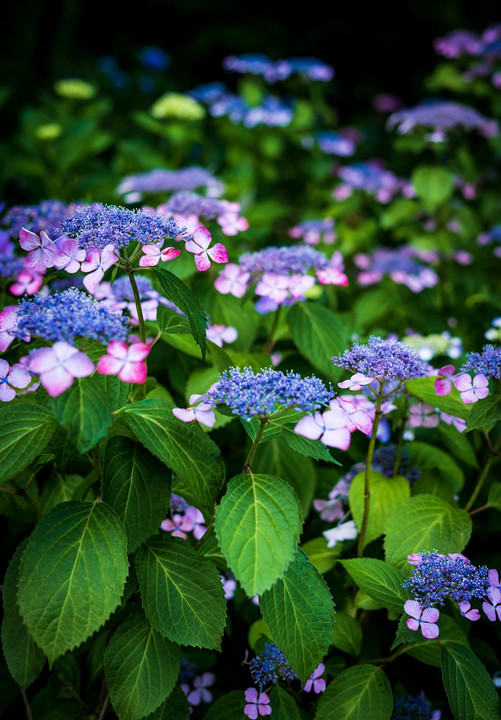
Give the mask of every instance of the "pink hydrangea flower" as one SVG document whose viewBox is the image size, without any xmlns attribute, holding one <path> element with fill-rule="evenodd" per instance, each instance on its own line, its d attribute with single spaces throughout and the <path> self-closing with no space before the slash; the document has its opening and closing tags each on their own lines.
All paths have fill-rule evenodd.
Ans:
<svg viewBox="0 0 501 720">
<path fill-rule="evenodd" d="M 39 376 L 42 385 L 52 397 L 56 397 L 70 387 L 75 378 L 87 377 L 94 372 L 94 366 L 89 357 L 65 341 L 58 341 L 51 347 L 41 348 L 33 352 L 29 358 L 29 370 Z"/>
<path fill-rule="evenodd" d="M 436 412 L 434 407 L 426 403 L 414 403 L 409 408 L 409 425 L 412 427 L 428 427 L 426 428 L 436 427 L 439 423 L 439 416 Z"/>
<path fill-rule="evenodd" d="M 169 247 L 162 249 L 163 243 L 151 244 L 142 246 L 143 257 L 140 258 L 139 263 L 139 267 L 149 267 L 156 266 L 160 261 L 165 262 L 175 259 L 181 252 L 181 250 Z"/>
<path fill-rule="evenodd" d="M 288 286 L 290 295 L 293 298 L 302 298 L 307 291 L 315 284 L 315 278 L 310 275 L 293 274 L 289 278 Z"/>
<path fill-rule="evenodd" d="M 225 246 L 220 243 L 216 243 L 213 247 L 209 249 L 210 243 L 212 238 L 210 233 L 204 226 L 200 226 L 194 232 L 191 239 L 186 241 L 185 245 L 185 249 L 195 255 L 195 265 L 199 271 L 207 271 L 211 264 L 211 260 L 217 263 L 224 263 L 228 262 L 228 254 Z"/>
<path fill-rule="evenodd" d="M 181 524 L 181 530 L 188 532 L 192 532 L 193 536 L 198 540 L 204 535 L 207 530 L 204 517 L 200 510 L 193 506 L 188 506 L 185 511 L 183 520 Z"/>
<path fill-rule="evenodd" d="M 347 428 L 351 433 L 358 429 L 363 433 L 367 435 L 371 433 L 373 425 L 373 421 L 368 412 L 360 408 L 353 402 L 342 397 L 338 397 L 331 400 L 329 404 L 330 410 L 335 411 L 339 410 L 345 413 L 346 417 Z"/>
<path fill-rule="evenodd" d="M 224 343 L 232 343 L 238 338 L 238 332 L 234 327 L 215 324 L 207 328 L 206 337 L 211 341 L 220 347 L 222 347 Z"/>
<path fill-rule="evenodd" d="M 346 450 L 350 447 L 351 435 L 347 426 L 348 422 L 346 414 L 342 409 L 334 410 L 329 410 L 323 413 L 317 412 L 313 415 L 307 415 L 300 420 L 295 426 L 294 431 L 298 434 L 313 440 L 319 439 L 325 446 Z"/>
<path fill-rule="evenodd" d="M 144 361 L 150 351 L 150 347 L 146 344 L 141 342 L 132 344 L 127 346 L 125 342 L 118 340 L 113 340 L 107 347 L 107 354 L 98 359 L 97 370 L 100 374 L 109 375 L 118 375 L 120 381 L 141 384 L 145 382 L 147 375 L 147 367 Z"/>
<path fill-rule="evenodd" d="M 234 236 L 240 232 L 248 230 L 249 224 L 246 218 L 238 215 L 239 205 L 237 212 L 228 212 L 218 217 L 217 221 L 220 226 L 223 233 L 227 236 Z"/>
<path fill-rule="evenodd" d="M 485 614 L 492 623 L 497 619 L 501 620 L 501 592 L 498 587 L 490 586 L 487 590 L 488 601 L 484 601 L 482 604 L 482 608 Z"/>
<path fill-rule="evenodd" d="M 452 379 L 455 374 L 455 370 L 454 366 L 449 364 L 449 365 L 444 366 L 438 370 L 438 376 L 434 384 L 435 393 L 440 396 L 447 395 L 451 392 L 452 388 Z"/>
<path fill-rule="evenodd" d="M 478 609 L 471 609 L 471 603 L 467 601 L 462 601 L 464 602 L 459 603 L 459 608 L 462 616 L 471 621 L 475 621 L 480 619 L 480 613 Z"/>
<path fill-rule="evenodd" d="M 161 528 L 165 531 L 170 533 L 173 537 L 177 537 L 183 539 L 187 539 L 187 531 L 183 530 L 182 526 L 184 522 L 184 516 L 178 513 L 172 514 L 172 518 L 166 518 L 161 524 Z"/>
<path fill-rule="evenodd" d="M 407 627 L 414 632 L 420 629 L 423 636 L 427 639 L 435 639 L 439 634 L 439 627 L 435 624 L 439 618 L 440 614 L 439 610 L 435 608 L 423 608 L 420 603 L 415 600 L 407 600 L 404 606 L 404 611 L 410 616 L 406 621 Z"/>
<path fill-rule="evenodd" d="M 215 674 L 210 672 L 205 672 L 201 675 L 194 678 L 193 683 L 194 689 L 188 693 L 187 698 L 190 705 L 196 706 L 203 702 L 207 703 L 212 701 L 212 693 L 207 688 L 213 685 L 215 681 Z"/>
<path fill-rule="evenodd" d="M 455 427 L 458 432 L 463 432 L 466 430 L 467 424 L 465 420 L 451 415 L 441 411 L 440 415 L 440 419 L 447 424 L 451 425 L 451 424 Z"/>
<path fill-rule="evenodd" d="M 245 690 L 245 698 L 246 704 L 244 708 L 244 714 L 252 720 L 256 720 L 260 714 L 260 716 L 271 715 L 272 711 L 269 698 L 266 693 L 258 693 L 257 688 L 252 687 Z"/>
<path fill-rule="evenodd" d="M 87 290 L 92 294 L 96 287 L 101 281 L 105 273 L 111 266 L 117 262 L 116 247 L 112 244 L 108 244 L 102 250 L 95 248 L 88 251 L 85 260 L 80 267 L 83 273 L 91 273 L 84 278 L 83 283 Z"/>
<path fill-rule="evenodd" d="M 190 407 L 186 408 L 173 408 L 172 411 L 175 416 L 176 417 L 183 422 L 193 422 L 197 421 L 208 427 L 212 427 L 215 423 L 215 415 L 212 403 L 200 402 L 199 401 L 203 396 L 196 394 L 192 394 L 189 399 Z"/>
<path fill-rule="evenodd" d="M 240 299 L 245 294 L 250 276 L 249 272 L 242 271 L 238 265 L 232 263 L 228 263 L 216 279 L 214 285 L 216 290 L 222 294 L 230 294 Z"/>
<path fill-rule="evenodd" d="M 21 296 L 25 294 L 30 295 L 36 294 L 42 285 L 43 276 L 35 272 L 29 271 L 24 271 L 19 273 L 16 279 L 16 282 L 9 287 L 9 291 L 16 296 Z"/>
<path fill-rule="evenodd" d="M 25 389 L 31 380 L 31 374 L 20 364 L 15 364 L 10 367 L 8 362 L 4 359 L 0 359 L 0 402 L 8 402 L 13 400 L 16 395 L 16 389 Z"/>
<path fill-rule="evenodd" d="M 356 373 L 349 379 L 338 383 L 338 386 L 344 389 L 348 389 L 352 391 L 358 391 L 362 389 L 362 386 L 367 385 L 374 381 L 374 378 L 366 376 L 360 373 Z"/>
<path fill-rule="evenodd" d="M 478 374 L 474 376 L 473 381 L 469 374 L 465 373 L 461 373 L 453 381 L 456 388 L 460 393 L 460 397 L 465 404 L 469 404 L 474 403 L 481 399 L 485 398 L 489 394 L 488 379 L 484 374 Z"/>
<path fill-rule="evenodd" d="M 256 295 L 263 297 L 267 297 L 275 303 L 279 305 L 285 301 L 289 294 L 289 278 L 290 277 L 273 273 L 264 273 L 257 285 L 255 291 Z"/>
<path fill-rule="evenodd" d="M 4 352 L 17 337 L 17 313 L 18 309 L 17 306 L 5 306 L 0 314 L 0 351 Z M 25 342 L 29 342 L 30 338 L 30 335 L 26 335 L 22 338 Z"/>
<path fill-rule="evenodd" d="M 28 254 L 25 261 L 26 267 L 40 274 L 44 274 L 46 269 L 54 266 L 54 261 L 57 251 L 56 245 L 43 230 L 40 234 L 40 237 L 36 234 L 22 227 L 20 231 L 19 241 L 22 249 L 28 251 Z"/>
<path fill-rule="evenodd" d="M 307 681 L 304 687 L 304 692 L 310 692 L 312 690 L 317 694 L 324 692 L 326 688 L 326 684 L 325 679 L 321 678 L 321 676 L 325 670 L 325 665 L 322 663 L 320 663 L 310 676 Z"/>
<path fill-rule="evenodd" d="M 54 266 L 58 269 L 64 269 L 71 274 L 78 272 L 81 268 L 81 264 L 86 258 L 86 250 L 80 248 L 76 239 L 63 236 L 56 241 L 57 252 L 54 258 Z"/>
</svg>

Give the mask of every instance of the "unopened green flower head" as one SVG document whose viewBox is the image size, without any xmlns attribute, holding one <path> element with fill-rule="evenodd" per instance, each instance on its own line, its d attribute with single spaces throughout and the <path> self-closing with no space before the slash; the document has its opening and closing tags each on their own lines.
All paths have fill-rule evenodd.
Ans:
<svg viewBox="0 0 501 720">
<path fill-rule="evenodd" d="M 63 131 L 62 126 L 58 123 L 46 123 L 38 126 L 34 131 L 37 138 L 41 140 L 46 140 L 48 141 L 57 139 L 61 135 Z"/>
<path fill-rule="evenodd" d="M 197 102 L 188 96 L 177 93 L 166 93 L 158 99 L 152 106 L 150 111 L 152 116 L 158 119 L 166 119 L 171 118 L 175 119 L 196 121 L 202 119 L 205 115 L 205 109 Z"/>
<path fill-rule="evenodd" d="M 55 82 L 54 89 L 57 94 L 68 99 L 87 100 L 93 98 L 96 93 L 96 88 L 91 84 L 79 78 L 67 78 Z"/>
</svg>

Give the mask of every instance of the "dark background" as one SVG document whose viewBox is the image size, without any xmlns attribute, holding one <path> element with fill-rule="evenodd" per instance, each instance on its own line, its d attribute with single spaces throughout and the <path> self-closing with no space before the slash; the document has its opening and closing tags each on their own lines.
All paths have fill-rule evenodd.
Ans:
<svg viewBox="0 0 501 720">
<path fill-rule="evenodd" d="M 61 76 L 81 75 L 103 54 L 114 56 L 126 73 L 138 49 L 146 45 L 159 45 L 171 56 L 171 64 L 165 75 L 165 90 L 188 90 L 198 84 L 229 77 L 220 64 L 225 55 L 247 52 L 263 52 L 274 58 L 297 56 L 315 56 L 336 67 L 335 88 L 340 107 L 349 111 L 360 108 L 377 92 L 392 92 L 403 98 L 406 103 L 416 102 L 423 95 L 422 80 L 439 60 L 431 47 L 435 38 L 461 26 L 479 32 L 489 24 L 501 21 L 500 3 L 489 0 L 375 0 L 368 2 L 333 0 L 329 3 L 310 1 L 287 6 L 276 2 L 223 0 L 142 0 L 128 4 L 91 0 L 10 0 L 2 4 L 2 50 L 0 62 L 0 80 L 22 104 L 28 104 L 40 86 Z"/>
</svg>

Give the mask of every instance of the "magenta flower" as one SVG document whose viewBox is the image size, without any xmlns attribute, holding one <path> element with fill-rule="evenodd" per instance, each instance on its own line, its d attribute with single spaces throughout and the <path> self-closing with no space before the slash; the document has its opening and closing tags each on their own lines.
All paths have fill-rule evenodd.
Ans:
<svg viewBox="0 0 501 720">
<path fill-rule="evenodd" d="M 404 611 L 410 616 L 406 621 L 407 627 L 414 632 L 420 629 L 423 636 L 427 639 L 433 639 L 439 636 L 439 628 L 436 624 L 440 614 L 438 609 L 434 608 L 427 608 L 423 609 L 421 604 L 415 600 L 407 600 L 404 606 Z"/>
<path fill-rule="evenodd" d="M 147 367 L 144 361 L 150 351 L 150 347 L 146 344 L 141 342 L 132 344 L 128 346 L 122 340 L 113 340 L 107 347 L 107 354 L 102 356 L 98 361 L 97 370 L 100 374 L 109 375 L 118 375 L 120 381 L 141 384 L 145 382 L 147 375 Z"/>
<path fill-rule="evenodd" d="M 453 365 L 446 365 L 438 370 L 438 376 L 434 384 L 435 393 L 440 396 L 447 395 L 451 392 L 452 388 L 452 378 L 455 373 L 455 369 Z"/>
<path fill-rule="evenodd" d="M 348 422 L 346 413 L 339 408 L 336 410 L 330 410 L 323 413 L 316 412 L 314 415 L 308 415 L 302 418 L 295 426 L 294 431 L 298 434 L 313 440 L 319 439 L 325 446 L 346 450 L 350 447 L 351 435 L 347 426 Z"/>
<path fill-rule="evenodd" d="M 223 233 L 227 236 L 234 236 L 239 232 L 247 230 L 249 226 L 247 219 L 238 215 L 239 206 L 237 212 L 229 212 L 218 217 L 217 221 L 220 226 Z"/>
<path fill-rule="evenodd" d="M 272 711 L 269 698 L 266 693 L 262 693 L 258 694 L 257 688 L 252 687 L 245 690 L 245 696 L 246 704 L 244 708 L 244 714 L 252 720 L 256 720 L 260 714 L 260 716 L 271 715 Z"/>
<path fill-rule="evenodd" d="M 457 376 L 453 382 L 457 390 L 460 391 L 460 397 L 465 404 L 469 404 L 474 403 L 481 399 L 485 398 L 489 394 L 488 379 L 484 374 L 478 374 L 473 377 L 473 382 L 470 375 L 466 373 L 462 373 Z"/>
<path fill-rule="evenodd" d="M 0 401 L 7 402 L 13 400 L 17 393 L 15 389 L 24 389 L 31 382 L 31 374 L 20 364 L 14 364 L 11 368 L 5 359 L 0 359 Z"/>
<path fill-rule="evenodd" d="M 194 678 L 193 683 L 194 689 L 188 694 L 187 698 L 190 705 L 195 706 L 199 705 L 202 702 L 211 702 L 212 698 L 212 693 L 207 688 L 213 685 L 215 681 L 215 674 L 210 672 L 205 672 L 201 675 Z"/>
<path fill-rule="evenodd" d="M 181 526 L 181 531 L 192 532 L 193 536 L 198 540 L 204 535 L 207 530 L 204 517 L 200 510 L 193 506 L 188 506 L 185 511 L 184 517 Z"/>
<path fill-rule="evenodd" d="M 260 281 L 257 285 L 255 291 L 256 295 L 269 298 L 270 300 L 279 305 L 289 296 L 289 277 L 272 273 L 264 273 Z"/>
<path fill-rule="evenodd" d="M 40 288 L 43 280 L 43 276 L 35 272 L 29 271 L 24 271 L 19 273 L 14 284 L 9 287 L 11 293 L 16 296 L 21 296 L 25 294 L 30 295 L 36 294 Z"/>
<path fill-rule="evenodd" d="M 310 676 L 307 681 L 304 687 L 304 692 L 310 692 L 313 688 L 313 691 L 317 694 L 325 691 L 326 687 L 326 683 L 324 679 L 320 677 L 325 671 L 325 665 L 322 663 L 320 663 Z"/>
<path fill-rule="evenodd" d="M 419 553 L 414 553 L 407 555 L 407 557 L 408 563 L 416 567 L 418 567 L 422 564 L 423 560 L 423 555 Z"/>
<path fill-rule="evenodd" d="M 495 569 L 490 569 L 488 573 L 488 579 L 490 586 L 492 586 L 497 589 L 501 590 L 501 585 L 498 571 Z"/>
<path fill-rule="evenodd" d="M 28 251 L 28 254 L 25 261 L 28 268 L 40 274 L 44 274 L 46 269 L 54 266 L 54 261 L 57 251 L 56 245 L 43 230 L 39 236 L 23 227 L 20 231 L 20 235 L 19 239 L 22 249 Z"/>
<path fill-rule="evenodd" d="M 94 365 L 87 355 L 65 341 L 58 341 L 51 347 L 41 348 L 33 352 L 29 359 L 29 370 L 39 376 L 42 385 L 52 397 L 56 397 L 70 387 L 75 378 L 87 377 L 93 373 Z"/>
<path fill-rule="evenodd" d="M 242 271 L 238 265 L 232 263 L 228 263 L 216 279 L 214 285 L 216 290 L 222 294 L 231 294 L 239 299 L 245 294 L 250 276 L 249 272 Z"/>
<path fill-rule="evenodd" d="M 78 272 L 80 270 L 81 264 L 86 258 L 86 250 L 80 248 L 76 239 L 63 236 L 56 241 L 57 252 L 54 258 L 54 266 L 58 269 L 64 269 L 71 274 Z"/>
<path fill-rule="evenodd" d="M 487 596 L 489 601 L 483 601 L 482 608 L 489 620 L 493 622 L 497 619 L 501 620 L 501 592 L 498 587 L 490 586 L 487 590 Z"/>
<path fill-rule="evenodd" d="M 373 425 L 373 421 L 370 415 L 365 410 L 358 408 L 355 403 L 342 397 L 337 397 L 330 401 L 329 406 L 331 411 L 336 411 L 340 410 L 346 414 L 346 422 L 348 430 L 352 433 L 357 429 L 368 436 L 371 433 Z"/>
<path fill-rule="evenodd" d="M 210 233 L 204 226 L 200 226 L 194 232 L 192 238 L 185 243 L 185 249 L 190 252 L 194 253 L 195 257 L 195 265 L 199 271 L 205 271 L 211 266 L 211 260 L 217 263 L 224 263 L 228 262 L 228 255 L 225 246 L 220 243 L 216 243 L 210 250 L 209 246 L 212 238 Z"/>
<path fill-rule="evenodd" d="M 18 306 L 5 306 L 0 314 L 0 351 L 4 352 L 17 336 L 17 318 Z M 29 342 L 30 338 L 29 334 L 22 337 L 25 342 Z"/>
<path fill-rule="evenodd" d="M 347 286 L 349 282 L 347 275 L 340 269 L 336 267 L 328 267 L 324 269 L 317 270 L 316 274 L 318 279 L 321 284 L 325 284 L 343 286 Z"/>
<path fill-rule="evenodd" d="M 189 397 L 190 407 L 186 408 L 173 408 L 172 411 L 175 416 L 176 417 L 183 422 L 193 422 L 197 421 L 208 427 L 212 427 L 215 423 L 215 416 L 212 403 L 208 402 L 199 402 L 198 405 L 194 405 L 204 396 L 194 394 Z"/>
<path fill-rule="evenodd" d="M 81 268 L 82 272 L 87 273 L 91 273 L 82 281 L 88 292 L 93 293 L 96 287 L 102 279 L 105 273 L 111 266 L 117 262 L 116 247 L 111 244 L 107 244 L 102 250 L 95 248 L 88 251 L 85 262 L 82 263 Z"/>
<path fill-rule="evenodd" d="M 151 244 L 142 246 L 142 250 L 144 254 L 139 261 L 139 267 L 149 267 L 156 266 L 160 260 L 166 262 L 175 259 L 181 252 L 181 250 L 169 247 L 162 249 L 163 242 L 158 244 Z"/>
<path fill-rule="evenodd" d="M 183 539 L 187 539 L 187 533 L 182 528 L 184 521 L 184 515 L 178 514 L 180 513 L 176 513 L 172 516 L 172 520 L 170 517 L 161 522 L 161 528 L 165 531 L 170 533 L 173 537 L 177 537 Z"/>
<path fill-rule="evenodd" d="M 471 603 L 467 601 L 462 601 L 464 602 L 459 603 L 459 608 L 462 616 L 466 618 L 471 621 L 477 621 L 480 617 L 480 613 L 478 609 L 471 609 Z"/>
</svg>

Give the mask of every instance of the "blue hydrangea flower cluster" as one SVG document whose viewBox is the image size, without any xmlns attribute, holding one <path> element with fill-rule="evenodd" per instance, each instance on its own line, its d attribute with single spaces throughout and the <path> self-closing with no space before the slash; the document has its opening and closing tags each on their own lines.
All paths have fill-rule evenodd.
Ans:
<svg viewBox="0 0 501 720">
<path fill-rule="evenodd" d="M 221 83 L 211 83 L 192 90 L 189 94 L 195 99 L 206 104 L 209 114 L 214 117 L 222 117 L 227 116 L 230 122 L 237 125 L 241 124 L 250 129 L 260 125 L 265 125 L 271 127 L 284 127 L 289 125 L 293 118 L 293 110 L 291 106 L 278 98 L 270 95 L 264 97 L 259 105 L 252 106 L 237 94 L 232 93 Z"/>
<path fill-rule="evenodd" d="M 489 587 L 488 570 L 487 566 L 476 566 L 463 556 L 447 556 L 434 552 L 426 552 L 421 554 L 421 561 L 414 569 L 412 575 L 403 583 L 403 587 L 409 590 L 415 599 L 425 607 L 431 607 L 437 604 L 442 606 L 447 598 L 451 599 L 458 603 L 468 602 L 473 598 L 484 598 Z"/>
<path fill-rule="evenodd" d="M 282 650 L 274 643 L 271 642 L 265 644 L 265 650 L 250 662 L 250 671 L 254 681 L 260 688 L 276 683 L 280 680 L 294 680 L 298 677 L 294 670 L 290 667 L 289 663 Z"/>
<path fill-rule="evenodd" d="M 33 335 L 49 341 L 65 341 L 73 345 L 76 338 L 91 338 L 106 344 L 114 340 L 126 340 L 129 330 L 127 317 L 117 310 L 112 310 L 76 288 L 70 288 L 62 292 L 44 296 L 38 295 L 30 299 L 25 299 L 20 302 L 16 318 L 17 322 L 16 331 L 19 337 Z"/>
<path fill-rule="evenodd" d="M 403 380 L 427 376 L 429 372 L 429 366 L 421 360 L 411 347 L 400 341 L 388 341 L 376 336 L 370 336 L 367 344 L 356 343 L 352 348 L 340 356 L 335 356 L 331 358 L 334 364 L 348 370 L 381 380 Z"/>
<path fill-rule="evenodd" d="M 54 233 L 54 228 L 75 212 L 79 204 L 72 204 L 68 205 L 60 201 L 54 200 L 45 200 L 36 205 L 18 205 L 10 207 L 1 219 L 0 224 L 11 235 L 17 237 L 22 227 L 37 234 L 44 230 L 51 237 Z"/>
<path fill-rule="evenodd" d="M 248 367 L 243 369 L 232 367 L 221 375 L 219 380 L 208 392 L 204 398 L 208 402 L 220 403 L 228 406 L 234 414 L 248 420 L 256 416 L 268 416 L 277 411 L 277 407 L 281 406 L 307 412 L 316 410 L 320 407 L 327 404 L 334 395 L 332 388 L 327 388 L 320 379 L 314 376 L 303 378 L 297 373 L 289 372 L 285 374 L 279 371 L 267 368 L 256 374 Z"/>
<path fill-rule="evenodd" d="M 238 56 L 227 56 L 223 62 L 224 69 L 242 74 L 249 74 L 260 75 L 270 83 L 286 80 L 293 74 L 297 74 L 314 81 L 327 82 L 334 77 L 334 68 L 314 57 L 282 59 L 275 61 L 263 54 L 253 54 L 249 53 Z"/>
<path fill-rule="evenodd" d="M 252 253 L 245 253 L 239 257 L 239 264 L 243 271 L 257 274 L 266 273 L 273 273 L 279 275 L 286 275 L 290 273 L 298 273 L 303 274 L 312 269 L 316 270 L 326 268 L 329 262 L 328 258 L 323 253 L 306 246 L 283 246 L 281 247 L 269 247 L 263 250 Z"/>
<path fill-rule="evenodd" d="M 206 188 L 212 194 L 219 195 L 223 189 L 223 184 L 204 168 L 194 166 L 175 170 L 170 170 L 159 168 L 143 173 L 127 176 L 122 180 L 117 189 L 117 194 L 140 193 L 153 193 L 187 191 L 193 191 L 199 188 Z"/>
<path fill-rule="evenodd" d="M 496 379 L 501 379 L 501 347 L 496 347 L 492 345 L 485 345 L 481 353 L 473 352 L 466 354 L 466 361 L 461 368 L 461 372 L 467 372 L 472 371 L 477 374 L 481 374 Z"/>
<path fill-rule="evenodd" d="M 82 249 L 102 248 L 111 243 L 117 248 L 122 248 L 136 241 L 144 245 L 158 242 L 167 238 L 176 238 L 185 229 L 178 226 L 173 220 L 164 218 L 159 214 L 151 215 L 141 211 L 137 211 L 115 206 L 84 206 L 77 209 L 74 215 L 59 224 L 56 232 L 78 239 L 79 245 Z"/>
<path fill-rule="evenodd" d="M 423 692 L 415 697 L 409 696 L 406 698 L 400 698 L 395 701 L 394 709 L 391 720 L 440 720 L 441 716 L 441 711 L 433 711 L 431 704 L 425 697 Z"/>
<path fill-rule="evenodd" d="M 435 132 L 446 133 L 457 129 L 470 130 L 476 130 L 486 137 L 495 137 L 499 132 L 499 124 L 494 120 L 486 118 L 472 108 L 466 106 L 456 102 L 436 100 L 430 100 L 420 104 L 413 108 L 403 109 L 394 113 L 389 117 L 387 125 L 389 129 L 396 129 L 397 133 L 401 135 L 405 134 L 417 127 L 424 127 Z"/>
</svg>

